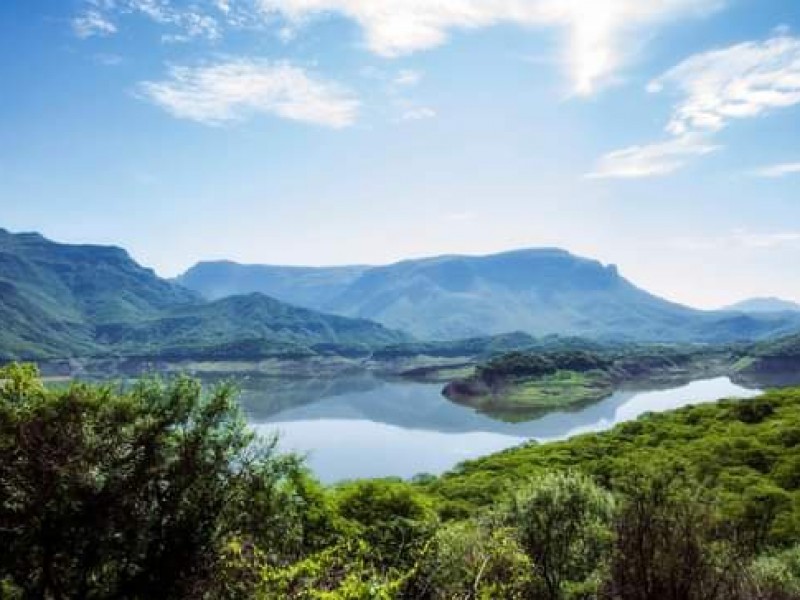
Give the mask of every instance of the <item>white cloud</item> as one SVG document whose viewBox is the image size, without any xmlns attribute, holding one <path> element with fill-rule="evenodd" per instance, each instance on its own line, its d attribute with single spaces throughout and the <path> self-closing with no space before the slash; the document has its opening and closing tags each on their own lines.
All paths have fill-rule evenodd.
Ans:
<svg viewBox="0 0 800 600">
<path fill-rule="evenodd" d="M 167 33 L 161 36 L 164 42 L 186 41 L 200 37 L 212 40 L 220 38 L 222 34 L 220 22 L 216 18 L 194 3 L 183 9 L 169 0 L 85 0 L 87 8 L 83 14 L 72 21 L 73 28 L 78 37 L 85 38 L 94 35 L 109 35 L 117 32 L 117 28 L 111 20 L 126 15 L 141 15 L 163 26 L 177 29 L 180 33 Z M 214 8 L 226 17 L 230 11 L 230 2 L 220 1 L 214 3 Z M 228 7 L 227 13 L 224 7 Z"/>
<path fill-rule="evenodd" d="M 266 15 L 280 14 L 293 22 L 300 24 L 315 16 L 327 13 L 339 13 L 357 22 L 364 29 L 367 47 L 377 54 L 393 57 L 435 47 L 445 43 L 453 30 L 471 30 L 503 24 L 514 24 L 526 27 L 555 27 L 565 32 L 563 62 L 569 73 L 572 89 L 579 94 L 591 94 L 601 85 L 612 79 L 614 75 L 640 48 L 635 42 L 648 28 L 683 17 L 703 15 L 724 5 L 721 0 L 537 0 L 258 0 Z"/>
<path fill-rule="evenodd" d="M 725 127 L 733 120 L 756 117 L 777 109 L 800 104 L 800 39 L 781 34 L 761 42 L 749 42 L 692 56 L 649 83 L 647 90 L 652 94 L 674 89 L 681 96 L 665 129 L 672 137 L 665 141 L 611 152 L 600 160 L 593 176 L 616 177 L 640 177 L 670 173 L 684 166 L 690 157 L 707 154 L 717 148 L 710 141 L 712 135 Z M 765 176 L 778 176 L 793 172 L 790 164 L 762 171 Z"/>
<path fill-rule="evenodd" d="M 401 121 L 415 121 L 428 119 L 436 117 L 437 113 L 434 109 L 427 107 L 419 107 L 417 108 L 412 108 L 405 110 L 401 116 Z"/>
<path fill-rule="evenodd" d="M 244 59 L 237 59 L 218 64 L 198 67 L 176 66 L 170 70 L 170 78 L 164 81 L 140 83 L 138 90 L 139 95 L 155 103 L 177 117 L 207 124 L 219 124 L 239 120 L 256 113 L 272 114 L 283 118 L 336 128 L 341 128 L 354 124 L 360 104 L 350 91 L 340 85 L 312 76 L 302 68 L 285 63 L 274 63 Z"/>
<path fill-rule="evenodd" d="M 87 10 L 81 16 L 77 17 L 72 20 L 72 27 L 75 35 L 82 39 L 84 39 L 95 36 L 107 36 L 115 33 L 117 29 L 114 23 L 97 10 Z"/>
<path fill-rule="evenodd" d="M 291 27 L 283 27 L 278 30 L 277 35 L 278 39 L 284 44 L 288 44 L 293 41 L 296 37 L 297 33 L 295 29 Z"/>
<path fill-rule="evenodd" d="M 726 126 L 730 120 L 759 116 L 772 109 L 786 107 L 800 103 L 800 39 L 784 35 L 761 42 L 749 42 L 692 56 L 650 83 L 648 90 L 655 93 L 668 89 L 675 90 L 684 97 L 676 106 L 667 128 L 669 132 L 679 135 L 687 131 L 717 131 Z"/>
<path fill-rule="evenodd" d="M 795 174 L 800 174 L 800 162 L 795 163 L 785 163 L 767 166 L 754 170 L 753 174 L 760 177 L 773 178 L 777 178 Z"/>
<path fill-rule="evenodd" d="M 715 151 L 719 147 L 709 143 L 703 136 L 685 135 L 658 143 L 633 146 L 608 153 L 599 160 L 593 172 L 586 175 L 590 178 L 638 178 L 669 174 L 683 167 L 690 158 L 705 155 Z"/>
<path fill-rule="evenodd" d="M 358 23 L 363 30 L 367 48 L 382 56 L 393 57 L 433 48 L 446 42 L 453 32 L 479 29 L 504 24 L 510 24 L 528 28 L 551 28 L 560 31 L 560 61 L 568 74 L 572 92 L 586 96 L 615 79 L 616 73 L 641 51 L 642 41 L 657 26 L 679 19 L 700 16 L 720 8 L 728 0 L 342 0 L 207 0 L 200 2 L 161 0 L 84 0 L 98 18 L 110 23 L 109 18 L 127 14 L 143 15 L 160 24 L 181 29 L 180 33 L 167 33 L 166 40 L 201 37 L 216 39 L 225 27 L 237 28 L 258 26 L 277 27 L 283 38 L 316 17 L 328 14 L 339 14 Z"/>
</svg>

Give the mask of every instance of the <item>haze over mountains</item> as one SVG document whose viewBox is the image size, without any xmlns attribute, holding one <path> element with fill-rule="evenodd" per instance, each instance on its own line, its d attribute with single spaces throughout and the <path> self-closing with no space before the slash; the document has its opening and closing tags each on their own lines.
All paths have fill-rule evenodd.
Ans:
<svg viewBox="0 0 800 600">
<path fill-rule="evenodd" d="M 227 261 L 199 263 L 176 280 L 212 300 L 231 294 L 259 291 L 290 303 L 337 314 L 374 320 L 387 326 L 407 331 L 421 339 L 454 339 L 521 331 L 534 335 L 558 334 L 620 340 L 659 341 L 725 341 L 757 338 L 794 331 L 800 323 L 800 316 L 749 315 L 712 311 L 700 311 L 664 300 L 639 288 L 621 276 L 616 268 L 557 249 L 528 249 L 486 256 L 443 256 L 374 267 L 286 267 L 266 265 L 241 265 Z"/>
</svg>

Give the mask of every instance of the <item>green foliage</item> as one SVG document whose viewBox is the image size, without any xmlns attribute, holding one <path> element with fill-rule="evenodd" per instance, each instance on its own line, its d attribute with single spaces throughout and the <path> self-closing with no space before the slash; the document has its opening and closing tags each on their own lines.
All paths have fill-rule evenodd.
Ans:
<svg viewBox="0 0 800 600">
<path fill-rule="evenodd" d="M 531 560 L 540 584 L 542 597 L 552 600 L 576 597 L 571 591 L 579 589 L 583 594 L 602 571 L 611 543 L 611 524 L 614 508 L 613 496 L 599 487 L 591 480 L 580 473 L 546 473 L 514 495 L 507 509 L 505 520 L 516 533 L 520 544 Z"/>
<path fill-rule="evenodd" d="M 597 354 L 579 350 L 568 352 L 535 353 L 517 352 L 512 352 L 492 359 L 476 368 L 476 376 L 482 379 L 490 385 L 496 381 L 508 378 L 539 377 L 562 371 L 584 372 L 608 367 L 610 362 Z"/>
<path fill-rule="evenodd" d="M 748 589 L 752 599 L 759 600 L 797 600 L 800 596 L 800 546 L 794 546 L 783 551 L 762 556 L 754 560 L 748 570 Z"/>
<path fill-rule="evenodd" d="M 645 345 L 621 344 L 595 347 L 590 349 L 576 345 L 571 348 L 567 340 L 551 340 L 554 346 L 511 352 L 496 356 L 478 365 L 473 374 L 452 381 L 444 388 L 444 394 L 453 401 L 465 404 L 493 416 L 509 420 L 530 419 L 555 408 L 573 407 L 600 400 L 612 394 L 615 388 L 625 384 L 646 380 L 650 382 L 684 380 L 709 374 L 716 375 L 732 371 L 734 359 L 733 349 L 728 347 L 702 348 L 678 345 Z"/>
<path fill-rule="evenodd" d="M 205 396 L 197 382 L 183 377 L 167 383 L 156 380 L 142 381 L 126 392 L 115 393 L 110 386 L 75 384 L 58 391 L 46 391 L 30 367 L 11 366 L 0 373 L 5 380 L 0 391 L 0 520 L 0 580 L 22 590 L 24 597 L 118 597 L 123 592 L 130 598 L 181 598 L 217 573 L 219 546 L 232 534 L 246 535 L 265 548 L 272 560 L 281 561 L 302 551 L 303 538 L 300 497 L 293 484 L 300 469 L 295 457 L 276 455 L 273 443 L 259 443 L 248 430 L 232 398 L 232 388 L 223 385 Z"/>
<path fill-rule="evenodd" d="M 748 401 L 728 401 L 687 407 L 666 413 L 646 415 L 635 421 L 622 424 L 605 433 L 584 435 L 565 441 L 542 445 L 530 444 L 463 464 L 426 487 L 442 499 L 442 506 L 453 514 L 468 514 L 510 495 L 511 488 L 546 471 L 572 468 L 592 476 L 601 483 L 611 487 L 615 476 L 628 472 L 630 465 L 649 463 L 683 464 L 691 475 L 709 488 L 718 491 L 724 514 L 743 536 L 747 533 L 754 547 L 784 542 L 797 536 L 800 507 L 796 475 L 800 459 L 800 391 L 787 389 L 769 392 L 760 398 Z"/>
<path fill-rule="evenodd" d="M 407 596 L 419 599 L 444 600 L 455 598 L 482 600 L 492 600 L 499 597 L 513 600 L 529 598 L 534 589 L 531 580 L 533 568 L 529 558 L 518 543 L 515 530 L 488 522 L 472 520 L 448 524 L 439 530 L 428 545 L 405 591 Z"/>
<path fill-rule="evenodd" d="M 258 440 L 246 427 L 227 385 L 204 392 L 194 379 L 144 380 L 125 389 L 76 383 L 56 390 L 44 387 L 34 367 L 14 364 L 0 370 L 0 597 L 29 600 L 89 599 L 328 600 L 800 600 L 800 468 L 800 390 L 775 391 L 752 401 L 724 401 L 642 418 L 609 431 L 546 445 L 531 444 L 466 464 L 442 477 L 423 477 L 411 483 L 393 479 L 350 482 L 326 488 L 310 476 L 296 456 L 277 454 L 274 440 Z"/>
<path fill-rule="evenodd" d="M 611 567 L 611 585 L 615 597 L 621 600 L 647 600 L 654 598 L 669 600 L 726 600 L 734 597 L 738 587 L 737 574 L 740 569 L 728 538 L 724 534 L 725 523 L 718 513 L 718 505 L 709 493 L 687 478 L 681 468 L 668 464 L 656 464 L 645 469 L 635 464 L 615 483 L 623 502 L 616 519 L 613 557 Z"/>
<path fill-rule="evenodd" d="M 781 375 L 787 373 L 795 373 L 800 367 L 800 334 L 794 334 L 789 336 L 768 340 L 755 345 L 748 350 L 746 358 L 742 361 L 741 370 L 745 375 L 754 376 L 768 376 L 774 374 Z"/>
<path fill-rule="evenodd" d="M 421 548 L 436 528 L 436 514 L 429 498 L 417 487 L 400 480 L 385 479 L 357 481 L 344 484 L 334 490 L 334 496 L 339 515 L 346 521 L 350 534 L 367 542 L 372 549 L 376 561 L 385 565 L 410 565 Z"/>
<path fill-rule="evenodd" d="M 206 590 L 206 597 L 216 600 L 237 600 L 241 598 L 256 600 L 390 600 L 398 597 L 406 578 L 395 569 L 378 569 L 373 560 L 370 547 L 365 543 L 357 540 L 345 541 L 304 557 L 295 563 L 284 565 L 277 565 L 270 563 L 264 553 L 254 546 L 244 544 L 239 540 L 233 540 L 223 549 L 224 568 Z"/>
</svg>

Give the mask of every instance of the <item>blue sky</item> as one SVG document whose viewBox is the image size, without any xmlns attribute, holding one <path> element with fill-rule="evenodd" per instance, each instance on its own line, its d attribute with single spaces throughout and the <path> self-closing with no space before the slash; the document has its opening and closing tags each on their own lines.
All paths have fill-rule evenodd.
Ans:
<svg viewBox="0 0 800 600">
<path fill-rule="evenodd" d="M 800 10 L 797 0 L 168 0 L 10 0 L 0 6 L 0 226 L 16 231 L 36 230 L 61 241 L 117 244 L 163 275 L 175 275 L 199 260 L 220 258 L 278 264 L 377 263 L 443 253 L 485 253 L 520 247 L 556 246 L 619 265 L 623 274 L 650 291 L 696 306 L 713 307 L 755 295 L 777 295 L 800 301 Z"/>
</svg>

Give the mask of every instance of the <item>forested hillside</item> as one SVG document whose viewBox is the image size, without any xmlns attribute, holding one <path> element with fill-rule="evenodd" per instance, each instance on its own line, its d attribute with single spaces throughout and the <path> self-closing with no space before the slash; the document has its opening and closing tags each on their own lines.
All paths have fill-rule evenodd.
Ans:
<svg viewBox="0 0 800 600">
<path fill-rule="evenodd" d="M 413 482 L 389 480 L 354 481 L 324 488 L 306 472 L 301 459 L 276 452 L 273 442 L 259 441 L 246 429 L 229 386 L 203 392 L 199 383 L 186 378 L 142 381 L 123 391 L 77 383 L 58 389 L 45 389 L 32 367 L 13 365 L 0 372 L 0 492 L 7 500 L 0 505 L 0 592 L 4 598 L 130 598 L 379 599 L 688 600 L 794 600 L 800 595 L 800 389 L 772 392 L 750 401 L 724 401 L 644 417 L 606 432 L 545 445 L 532 444 L 464 464 L 442 477 L 420 476 Z"/>
<path fill-rule="evenodd" d="M 312 353 L 314 346 L 365 349 L 409 339 L 405 335 L 368 321 L 328 315 L 292 306 L 260 294 L 229 298 L 209 303 L 196 293 L 159 277 L 151 270 L 140 266 L 122 249 L 110 247 L 58 244 L 35 234 L 13 234 L 0 229 L 0 359 L 103 356 L 112 355 L 204 358 L 208 357 L 249 358 L 286 354 L 297 355 Z"/>
</svg>

